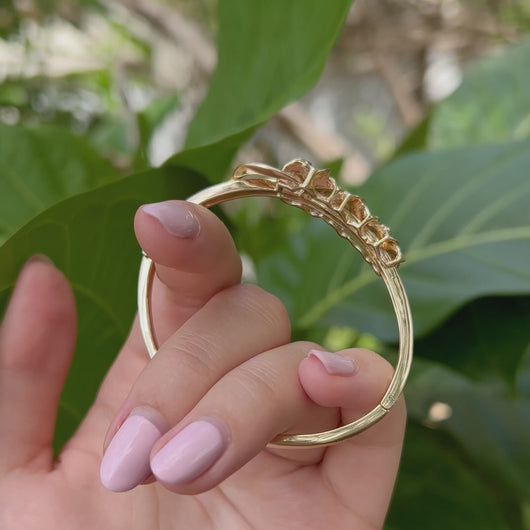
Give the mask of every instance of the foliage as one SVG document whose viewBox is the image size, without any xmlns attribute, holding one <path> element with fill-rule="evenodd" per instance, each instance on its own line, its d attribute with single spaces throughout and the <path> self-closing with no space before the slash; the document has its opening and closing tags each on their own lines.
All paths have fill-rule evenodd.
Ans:
<svg viewBox="0 0 530 530">
<path fill-rule="evenodd" d="M 431 148 L 466 146 L 472 144 L 527 138 L 530 134 L 530 92 L 528 91 L 529 71 L 530 42 L 527 41 L 513 47 L 499 55 L 476 65 L 468 74 L 464 83 L 448 100 L 435 111 L 430 124 L 428 143 Z"/>
<path fill-rule="evenodd" d="M 357 191 L 400 241 L 407 260 L 400 269 L 413 309 L 417 337 L 416 360 L 407 393 L 410 421 L 402 468 L 387 525 L 389 529 L 457 528 L 530 529 L 530 351 L 526 325 L 530 317 L 530 187 L 527 174 L 530 166 L 530 107 L 526 79 L 530 64 L 530 45 L 524 43 L 472 68 L 458 91 L 435 108 L 386 166 L 381 168 Z M 219 3 L 219 63 L 206 98 L 190 126 L 186 150 L 175 155 L 163 167 L 123 177 L 90 146 L 104 144 L 47 126 L 0 127 L 0 304 L 4 306 L 21 265 L 33 252 L 47 253 L 67 275 L 73 284 L 79 308 L 79 341 L 74 365 L 63 394 L 57 430 L 57 447 L 68 437 L 93 398 L 99 381 L 126 334 L 135 309 L 135 287 L 139 253 L 132 232 L 132 213 L 140 203 L 184 196 L 224 177 L 236 152 L 258 126 L 314 85 L 348 12 L 350 0 L 338 0 L 323 11 L 319 0 L 271 0 L 267 3 L 227 0 Z M 391 307 L 381 285 L 348 244 L 330 233 L 330 228 L 285 205 L 253 203 L 251 207 L 240 206 L 229 215 L 239 247 L 254 261 L 258 283 L 281 296 L 292 315 L 295 338 L 318 338 L 342 347 L 367 339 L 360 331 L 372 333 L 388 357 L 395 355 L 396 331 Z M 141 139 L 130 168 L 146 169 L 145 148 L 162 116 L 179 101 L 171 94 L 137 117 Z"/>
<path fill-rule="evenodd" d="M 32 130 L 7 126 L 0 123 L 0 164 L 2 168 L 0 183 L 0 193 L 2 205 L 2 216 L 0 220 L 0 244 L 12 235 L 27 221 L 58 201 L 91 188 L 111 182 L 117 178 L 118 174 L 112 166 L 99 158 L 86 142 L 60 129 L 45 128 Z"/>
<path fill-rule="evenodd" d="M 59 10 L 63 11 L 69 16 L 75 18 L 84 6 L 100 7 L 99 0 L 77 0 L 74 2 L 66 2 L 63 0 L 36 0 L 32 2 L 24 3 L 16 2 L 16 0 L 4 0 L 0 5 L 0 36 L 11 36 L 20 26 L 27 17 L 37 20 L 42 20 L 54 14 Z"/>
</svg>

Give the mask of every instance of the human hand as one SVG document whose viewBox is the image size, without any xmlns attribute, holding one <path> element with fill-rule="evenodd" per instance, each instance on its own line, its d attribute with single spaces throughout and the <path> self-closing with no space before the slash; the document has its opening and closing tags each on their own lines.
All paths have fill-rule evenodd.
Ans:
<svg viewBox="0 0 530 530">
<path fill-rule="evenodd" d="M 371 409 L 382 397 L 393 369 L 376 354 L 364 350 L 343 350 L 342 356 L 320 353 L 320 346 L 303 342 L 289 343 L 290 323 L 283 305 L 275 297 L 254 286 L 240 284 L 240 260 L 225 226 L 209 210 L 178 201 L 140 208 L 134 224 L 141 246 L 156 262 L 157 278 L 153 287 L 153 317 L 161 348 L 150 362 L 136 323 L 112 367 L 110 368 L 93 406 L 55 463 L 51 447 L 59 395 L 71 361 L 76 335 L 74 299 L 66 279 L 53 265 L 41 259 L 30 260 L 21 272 L 0 331 L 0 529 L 381 528 L 396 476 L 406 415 L 402 398 L 382 421 L 357 437 L 328 448 L 267 450 L 266 443 L 280 432 L 318 432 L 349 423 Z M 126 493 L 113 493 L 100 484 Z M 156 476 L 149 475 L 149 461 Z"/>
</svg>

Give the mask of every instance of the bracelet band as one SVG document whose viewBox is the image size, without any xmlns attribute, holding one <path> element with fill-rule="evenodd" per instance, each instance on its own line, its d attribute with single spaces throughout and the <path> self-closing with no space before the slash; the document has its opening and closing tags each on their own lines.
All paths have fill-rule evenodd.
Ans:
<svg viewBox="0 0 530 530">
<path fill-rule="evenodd" d="M 247 164 L 239 166 L 230 180 L 204 189 L 190 197 L 188 201 L 208 208 L 229 200 L 254 196 L 276 197 L 288 204 L 302 209 L 313 216 L 321 218 L 335 229 L 340 236 L 348 240 L 360 253 L 386 285 L 397 319 L 399 334 L 399 355 L 394 374 L 389 386 L 378 405 L 362 417 L 352 423 L 327 431 L 309 434 L 279 434 L 269 443 L 269 447 L 306 447 L 332 445 L 347 439 L 363 431 L 384 417 L 397 401 L 405 385 L 412 360 L 413 338 L 412 322 L 408 298 L 396 269 L 403 260 L 397 241 L 391 237 L 389 229 L 371 214 L 361 198 L 339 188 L 327 170 L 317 170 L 304 160 L 293 160 L 280 170 L 261 164 Z M 138 312 L 141 331 L 148 352 L 151 358 L 156 354 L 158 347 L 153 332 L 150 299 L 154 273 L 154 265 L 151 259 L 144 254 L 141 262 L 138 285 Z"/>
</svg>

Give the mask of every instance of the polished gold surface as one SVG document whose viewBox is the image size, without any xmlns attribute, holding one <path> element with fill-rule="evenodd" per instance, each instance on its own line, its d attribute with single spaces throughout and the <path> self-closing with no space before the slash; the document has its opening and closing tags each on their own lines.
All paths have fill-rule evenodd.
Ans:
<svg viewBox="0 0 530 530">
<path fill-rule="evenodd" d="M 231 180 L 205 189 L 189 198 L 190 202 L 210 207 L 229 200 L 253 196 L 263 196 L 276 197 L 290 205 L 298 207 L 315 217 L 320 217 L 356 248 L 385 284 L 389 293 L 398 322 L 399 336 L 399 356 L 394 375 L 386 392 L 377 406 L 364 416 L 352 423 L 324 432 L 308 434 L 280 434 L 271 441 L 269 447 L 304 447 L 329 445 L 337 443 L 365 430 L 385 416 L 398 399 L 404 387 L 411 366 L 413 332 L 409 303 L 397 270 L 403 258 L 397 242 L 390 234 L 389 229 L 380 223 L 378 218 L 372 215 L 363 200 L 359 197 L 339 188 L 327 170 L 317 170 L 304 160 L 293 160 L 280 170 L 261 164 L 246 164 L 238 167 Z M 141 330 L 150 358 L 156 354 L 158 347 L 154 338 L 150 306 L 150 295 L 155 267 L 149 257 L 144 254 L 140 268 L 138 288 L 138 311 Z"/>
</svg>

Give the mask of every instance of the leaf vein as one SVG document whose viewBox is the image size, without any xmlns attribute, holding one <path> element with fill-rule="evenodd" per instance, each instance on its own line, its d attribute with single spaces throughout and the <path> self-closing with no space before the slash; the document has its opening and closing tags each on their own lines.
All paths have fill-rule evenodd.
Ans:
<svg viewBox="0 0 530 530">
<path fill-rule="evenodd" d="M 525 239 L 530 239 L 530 225 L 521 227 L 490 231 L 480 234 L 461 235 L 457 237 L 412 251 L 406 255 L 406 261 L 401 267 L 405 267 L 423 260 L 464 249 L 488 244 Z M 359 274 L 347 282 L 331 291 L 298 319 L 298 325 L 304 328 L 312 326 L 331 308 L 375 281 L 379 279 L 370 269 Z"/>
<path fill-rule="evenodd" d="M 118 315 L 114 312 L 110 306 L 104 299 L 100 297 L 94 292 L 87 289 L 82 285 L 77 283 L 72 282 L 72 286 L 74 290 L 82 294 L 95 303 L 109 318 L 122 335 L 125 336 L 128 330 L 126 328 L 122 323 Z"/>
<path fill-rule="evenodd" d="M 475 190 L 488 179 L 500 173 L 500 167 L 507 161 L 513 162 L 514 158 L 513 149 L 508 149 L 494 163 L 490 163 L 484 171 L 477 171 L 474 177 L 467 182 L 466 185 L 460 188 L 456 187 L 453 195 L 449 197 L 425 224 L 412 241 L 409 248 L 411 250 L 419 247 L 426 242 L 433 234 L 460 204 L 468 200 Z M 517 144 L 518 158 L 528 157 L 526 150 L 520 150 L 520 145 Z"/>
<path fill-rule="evenodd" d="M 45 208 L 45 204 L 37 197 L 25 183 L 22 177 L 18 175 L 13 171 L 5 167 L 3 171 L 7 181 L 11 184 L 14 189 L 25 202 L 36 212 L 43 210 Z"/>
</svg>

